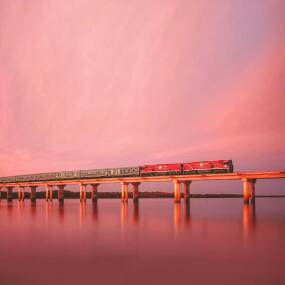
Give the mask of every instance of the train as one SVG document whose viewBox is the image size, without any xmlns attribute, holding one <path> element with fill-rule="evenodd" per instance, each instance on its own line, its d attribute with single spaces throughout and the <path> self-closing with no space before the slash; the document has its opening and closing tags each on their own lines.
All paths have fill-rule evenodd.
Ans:
<svg viewBox="0 0 285 285">
<path fill-rule="evenodd" d="M 139 166 L 130 167 L 112 168 L 97 169 L 87 170 L 67 171 L 43 173 L 23 175 L 4 177 L 0 177 L 0 183 L 12 183 L 29 182 L 52 181 L 82 179 L 107 178 L 130 177 L 160 176 L 171 175 L 191 175 L 217 173 L 229 173 L 233 172 L 233 164 L 232 160 L 215 160 L 213 161 L 203 161 L 180 163 L 168 163 Z"/>
</svg>

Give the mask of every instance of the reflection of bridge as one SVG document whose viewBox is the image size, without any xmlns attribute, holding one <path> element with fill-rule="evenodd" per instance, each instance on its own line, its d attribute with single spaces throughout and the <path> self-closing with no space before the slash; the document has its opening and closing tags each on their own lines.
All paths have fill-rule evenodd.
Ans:
<svg viewBox="0 0 285 285">
<path fill-rule="evenodd" d="M 121 183 L 122 199 L 126 203 L 128 200 L 128 185 L 131 184 L 133 189 L 133 198 L 134 202 L 138 201 L 139 195 L 139 185 L 143 182 L 174 182 L 174 202 L 180 202 L 181 194 L 181 183 L 184 187 L 184 198 L 189 200 L 190 185 L 192 181 L 219 180 L 239 180 L 243 182 L 243 189 L 244 201 L 248 202 L 249 200 L 254 201 L 255 195 L 255 184 L 257 179 L 276 179 L 285 178 L 285 171 L 274 172 L 252 172 L 234 173 L 212 174 L 185 175 L 138 177 L 103 178 L 67 180 L 32 182 L 4 183 L 0 183 L 0 199 L 1 195 L 2 189 L 7 189 L 7 200 L 11 202 L 12 198 L 13 189 L 16 188 L 18 192 L 18 199 L 23 201 L 25 189 L 28 187 L 30 190 L 30 196 L 31 200 L 36 200 L 36 189 L 40 186 L 44 186 L 46 191 L 46 200 L 52 200 L 53 187 L 57 187 L 59 201 L 64 201 L 64 190 L 66 185 L 79 185 L 80 193 L 80 201 L 86 201 L 86 193 L 88 184 L 92 186 L 92 200 L 96 202 L 97 198 L 98 185 L 102 184 L 111 183 Z"/>
</svg>

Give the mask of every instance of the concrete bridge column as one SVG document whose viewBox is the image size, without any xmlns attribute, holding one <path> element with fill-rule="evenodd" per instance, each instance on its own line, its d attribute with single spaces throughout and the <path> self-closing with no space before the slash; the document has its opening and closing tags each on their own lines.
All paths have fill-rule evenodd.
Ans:
<svg viewBox="0 0 285 285">
<path fill-rule="evenodd" d="M 86 201 L 86 189 L 87 185 L 81 184 L 80 185 L 80 202 L 84 201 L 82 200 Z"/>
<path fill-rule="evenodd" d="M 90 185 L 92 186 L 92 201 L 95 202 L 96 202 L 96 201 L 98 197 L 98 188 L 99 184 L 98 183 Z"/>
<path fill-rule="evenodd" d="M 13 187 L 9 187 L 11 186 L 7 187 L 7 200 L 8 202 L 12 201 L 12 200 L 13 196 L 12 198 L 13 192 Z"/>
<path fill-rule="evenodd" d="M 249 203 L 250 200 L 253 204 L 255 200 L 255 187 L 256 179 L 251 179 L 245 178 L 241 181 L 243 181 L 243 189 L 244 203 Z"/>
<path fill-rule="evenodd" d="M 191 181 L 185 181 L 183 182 L 184 186 L 184 200 L 189 200 L 189 194 L 191 193 L 189 193 Z"/>
<path fill-rule="evenodd" d="M 251 202 L 252 203 L 256 202 L 255 201 L 255 187 L 256 179 L 252 179 L 250 183 L 251 184 L 250 188 L 250 192 L 249 194 Z"/>
<path fill-rule="evenodd" d="M 58 189 L 59 187 L 58 192 L 58 200 L 59 202 L 63 202 L 64 200 L 64 189 L 65 185 L 58 185 Z"/>
<path fill-rule="evenodd" d="M 21 190 L 20 186 L 17 187 L 18 193 L 18 201 L 22 200 L 21 199 Z"/>
<path fill-rule="evenodd" d="M 83 185 L 83 199 L 85 203 L 86 201 L 87 196 L 86 191 L 87 185 Z"/>
<path fill-rule="evenodd" d="M 138 202 L 139 196 L 139 188 L 140 182 L 134 182 L 133 184 L 132 182 L 133 190 L 133 202 Z"/>
<path fill-rule="evenodd" d="M 124 202 L 128 202 L 128 183 L 124 182 L 121 183 L 122 189 L 122 201 Z"/>
<path fill-rule="evenodd" d="M 79 188 L 80 194 L 79 192 L 80 196 L 80 203 L 83 199 L 83 185 L 81 184 L 79 184 Z"/>
<path fill-rule="evenodd" d="M 49 200 L 52 201 L 53 197 L 53 187 L 51 184 L 49 187 Z"/>
<path fill-rule="evenodd" d="M 179 181 L 174 181 L 174 202 L 176 203 L 180 203 L 180 195 L 181 197 L 180 192 L 180 186 L 181 182 Z"/>
<path fill-rule="evenodd" d="M 32 202 L 36 201 L 36 190 L 37 186 L 30 186 L 30 192 L 31 190 L 30 195 L 30 199 Z"/>
<path fill-rule="evenodd" d="M 46 191 L 46 200 L 47 202 L 50 198 L 50 201 L 52 201 L 52 186 L 50 185 L 45 185 Z"/>
<path fill-rule="evenodd" d="M 25 195 L 25 187 L 24 186 L 20 186 L 20 191 L 21 195 L 20 193 L 20 198 L 23 202 L 24 201 Z"/>
<path fill-rule="evenodd" d="M 46 195 L 45 196 L 47 202 L 49 199 L 49 186 L 47 185 L 45 185 L 45 189 Z"/>
<path fill-rule="evenodd" d="M 125 184 L 121 183 L 121 192 L 122 192 L 121 196 L 122 202 L 124 202 L 125 196 L 125 190 L 124 185 Z"/>
</svg>

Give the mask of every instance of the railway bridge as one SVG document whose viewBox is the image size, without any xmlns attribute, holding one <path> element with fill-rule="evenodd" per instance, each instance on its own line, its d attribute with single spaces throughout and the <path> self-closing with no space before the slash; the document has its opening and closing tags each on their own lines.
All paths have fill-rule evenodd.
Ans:
<svg viewBox="0 0 285 285">
<path fill-rule="evenodd" d="M 172 182 L 174 187 L 174 202 L 179 203 L 181 199 L 181 191 L 183 187 L 184 199 L 189 199 L 190 187 L 191 182 L 196 181 L 221 180 L 238 180 L 242 182 L 244 203 L 254 202 L 255 196 L 255 185 L 257 180 L 262 179 L 285 179 L 285 171 L 269 171 L 265 172 L 237 172 L 231 173 L 209 174 L 183 175 L 154 176 L 144 177 L 127 177 L 111 178 L 81 179 L 59 180 L 53 180 L 9 183 L 0 183 L 0 200 L 2 191 L 7 191 L 7 200 L 11 202 L 12 198 L 13 190 L 16 189 L 18 193 L 18 200 L 24 200 L 24 194 L 27 187 L 32 201 L 36 200 L 36 191 L 39 186 L 45 186 L 46 200 L 52 200 L 54 191 L 58 191 L 58 200 L 63 203 L 64 199 L 64 190 L 66 185 L 78 185 L 80 193 L 80 201 L 86 201 L 87 196 L 86 194 L 88 185 L 92 185 L 92 200 L 96 202 L 97 198 L 98 188 L 100 184 L 113 183 L 121 183 L 122 202 L 128 202 L 129 185 L 132 186 L 133 201 L 137 202 L 139 198 L 139 187 L 142 182 Z M 55 186 L 58 189 L 54 189 Z"/>
</svg>

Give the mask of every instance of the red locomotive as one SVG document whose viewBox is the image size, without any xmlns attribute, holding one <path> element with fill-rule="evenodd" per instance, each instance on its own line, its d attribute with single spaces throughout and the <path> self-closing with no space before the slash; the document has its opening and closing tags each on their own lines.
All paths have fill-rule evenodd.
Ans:
<svg viewBox="0 0 285 285">
<path fill-rule="evenodd" d="M 182 167 L 181 169 L 182 164 L 177 163 L 175 164 L 164 164 L 146 165 L 142 166 L 140 172 L 141 176 L 151 176 L 170 175 L 180 175 Z"/>
<path fill-rule="evenodd" d="M 141 176 L 151 176 L 174 175 L 198 174 L 211 173 L 228 173 L 233 172 L 233 164 L 232 160 L 217 160 L 213 161 L 208 161 L 190 162 L 186 163 L 166 164 L 144 165 L 140 170 Z"/>
</svg>

